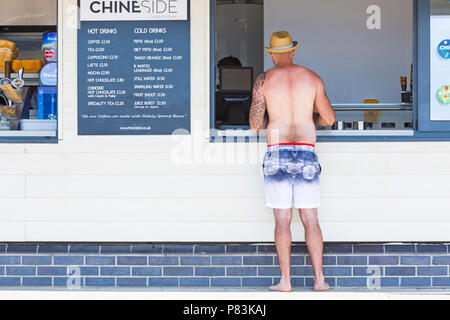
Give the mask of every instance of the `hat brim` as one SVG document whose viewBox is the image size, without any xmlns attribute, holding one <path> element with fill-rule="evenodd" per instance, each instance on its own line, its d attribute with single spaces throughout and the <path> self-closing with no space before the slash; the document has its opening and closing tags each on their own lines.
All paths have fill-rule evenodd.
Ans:
<svg viewBox="0 0 450 320">
<path fill-rule="evenodd" d="M 293 41 L 293 46 L 291 48 L 283 49 L 280 50 L 280 49 L 265 47 L 266 50 L 270 53 L 280 53 L 278 54 L 284 53 L 288 53 L 295 50 L 297 48 L 298 44 L 298 42 L 297 41 Z"/>
</svg>

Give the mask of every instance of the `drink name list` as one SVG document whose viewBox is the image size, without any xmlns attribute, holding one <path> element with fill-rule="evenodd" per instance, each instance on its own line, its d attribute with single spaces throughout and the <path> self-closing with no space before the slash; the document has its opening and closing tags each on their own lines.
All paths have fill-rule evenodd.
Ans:
<svg viewBox="0 0 450 320">
<path fill-rule="evenodd" d="M 190 130 L 190 33 L 188 20 L 154 21 L 82 21 L 78 34 L 78 90 L 78 134 L 83 135 L 166 135 L 183 132 L 188 134 Z"/>
</svg>

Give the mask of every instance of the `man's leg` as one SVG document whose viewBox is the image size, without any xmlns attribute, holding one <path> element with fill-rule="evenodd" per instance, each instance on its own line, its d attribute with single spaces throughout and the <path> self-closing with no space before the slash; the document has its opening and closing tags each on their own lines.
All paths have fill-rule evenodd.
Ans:
<svg viewBox="0 0 450 320">
<path fill-rule="evenodd" d="M 282 291 L 286 292 L 291 291 L 290 274 L 290 265 L 291 247 L 292 237 L 290 228 L 292 217 L 292 209 L 274 209 L 275 220 L 276 224 L 275 229 L 275 240 L 281 273 L 281 279 L 279 284 L 268 288 L 273 291 Z"/>
<path fill-rule="evenodd" d="M 304 226 L 305 230 L 305 238 L 308 249 L 311 259 L 312 266 L 314 271 L 314 290 L 321 291 L 329 289 L 328 283 L 325 283 L 323 272 L 322 264 L 323 248 L 323 239 L 321 230 L 319 225 L 317 209 L 300 209 L 300 216 Z"/>
</svg>

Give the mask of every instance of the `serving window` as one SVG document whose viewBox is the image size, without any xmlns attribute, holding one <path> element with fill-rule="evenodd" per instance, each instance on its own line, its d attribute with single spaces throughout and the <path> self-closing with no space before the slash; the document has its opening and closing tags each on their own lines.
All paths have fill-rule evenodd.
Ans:
<svg viewBox="0 0 450 320">
<path fill-rule="evenodd" d="M 57 59 L 58 55 L 57 34 L 57 0 L 16 0 L 0 10 L 0 136 L 0 142 L 23 142 L 27 143 L 40 142 L 57 142 L 58 99 L 57 95 L 58 87 L 58 70 Z"/>
<path fill-rule="evenodd" d="M 264 132 L 257 135 L 249 130 L 248 115 L 251 103 L 251 91 L 244 81 L 234 90 L 223 90 L 229 81 L 236 84 L 236 80 L 224 78 L 224 71 L 232 67 L 235 73 L 242 72 L 241 79 L 245 79 L 244 70 L 250 68 L 253 72 L 253 81 L 262 72 L 273 66 L 271 59 L 263 48 L 269 41 L 272 31 L 288 30 L 294 39 L 299 41 L 294 63 L 308 67 L 318 73 L 324 81 L 326 90 L 336 114 L 336 123 L 329 127 L 317 127 L 318 140 L 352 141 L 369 140 L 409 140 L 417 138 L 450 138 L 448 122 L 444 123 L 437 135 L 420 129 L 421 117 L 419 110 L 430 106 L 422 103 L 423 92 L 429 90 L 430 73 L 424 72 L 424 66 L 430 65 L 430 60 L 420 54 L 419 41 L 429 41 L 435 33 L 431 29 L 425 36 L 421 30 L 425 25 L 430 26 L 430 16 L 439 14 L 441 20 L 450 6 L 449 1 L 439 0 L 428 1 L 406 0 L 389 1 L 349 0 L 324 0 L 310 1 L 264 0 L 232 1 L 212 0 L 211 50 L 211 122 L 212 136 L 217 141 L 231 137 L 245 137 L 247 141 L 264 140 Z M 419 25 L 419 19 L 427 22 Z"/>
</svg>

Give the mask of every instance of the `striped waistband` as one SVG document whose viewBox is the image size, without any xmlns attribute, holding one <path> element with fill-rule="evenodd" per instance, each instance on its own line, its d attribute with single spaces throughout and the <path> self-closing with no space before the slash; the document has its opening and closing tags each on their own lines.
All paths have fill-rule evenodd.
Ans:
<svg viewBox="0 0 450 320">
<path fill-rule="evenodd" d="M 314 144 L 300 143 L 278 143 L 280 144 L 276 144 L 268 145 L 268 147 L 279 146 L 308 146 L 315 147 L 315 145 Z"/>
</svg>

